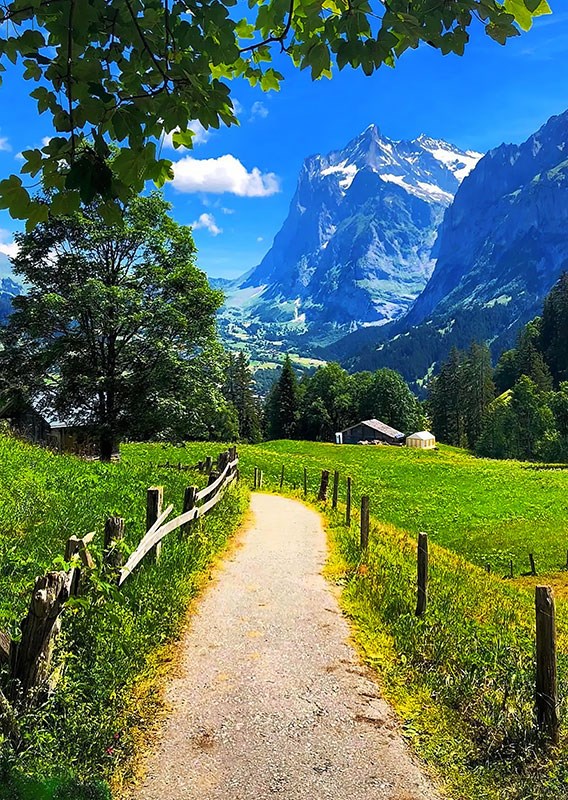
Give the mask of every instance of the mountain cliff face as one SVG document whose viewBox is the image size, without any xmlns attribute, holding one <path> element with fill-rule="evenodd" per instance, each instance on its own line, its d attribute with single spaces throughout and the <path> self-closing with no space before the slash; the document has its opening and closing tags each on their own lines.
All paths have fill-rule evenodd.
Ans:
<svg viewBox="0 0 568 800">
<path fill-rule="evenodd" d="M 478 153 L 465 153 L 449 144 L 423 136 L 411 141 L 395 141 L 385 138 L 374 124 L 341 150 L 308 158 L 303 165 L 287 219 L 262 263 L 228 288 L 226 305 L 220 323 L 226 338 L 253 336 L 275 341 L 284 339 L 286 346 L 297 337 L 309 343 L 331 341 L 360 326 L 384 324 L 401 316 L 411 305 L 425 285 L 433 270 L 432 248 L 438 226 L 460 183 L 481 157 Z"/>
<path fill-rule="evenodd" d="M 0 324 L 3 324 L 7 319 L 11 311 L 13 298 L 21 293 L 22 289 L 16 282 L 9 278 L 0 278 Z"/>
<path fill-rule="evenodd" d="M 449 351 L 452 345 L 468 346 L 472 338 L 489 339 L 496 354 L 513 342 L 518 328 L 541 311 L 543 299 L 562 272 L 568 270 L 568 112 L 550 120 L 522 145 L 503 145 L 488 153 L 462 183 L 444 217 L 432 254 L 437 264 L 427 286 L 403 320 L 381 332 L 380 341 L 374 336 L 345 339 L 336 351 L 356 369 L 386 365 L 397 366 L 411 380 L 424 378 Z"/>
</svg>

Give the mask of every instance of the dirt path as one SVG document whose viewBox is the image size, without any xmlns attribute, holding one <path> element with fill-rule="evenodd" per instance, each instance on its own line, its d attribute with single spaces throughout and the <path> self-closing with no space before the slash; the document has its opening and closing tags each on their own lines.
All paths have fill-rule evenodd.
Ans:
<svg viewBox="0 0 568 800">
<path fill-rule="evenodd" d="M 233 556 L 220 567 L 218 578 L 206 594 L 185 638 L 182 676 L 173 680 L 166 696 L 174 708 L 148 765 L 148 779 L 135 796 L 140 800 L 263 800 L 274 794 L 286 800 L 384 800 L 433 800 L 438 796 L 416 764 L 399 735 L 394 718 L 348 642 L 349 630 L 332 590 L 320 574 L 326 555 L 326 539 L 319 516 L 299 503 L 275 496 L 258 494 L 252 497 L 253 520 Z"/>
</svg>

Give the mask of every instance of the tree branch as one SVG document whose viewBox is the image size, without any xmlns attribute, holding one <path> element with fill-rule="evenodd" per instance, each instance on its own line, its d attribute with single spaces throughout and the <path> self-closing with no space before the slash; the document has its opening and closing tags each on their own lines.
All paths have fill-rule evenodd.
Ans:
<svg viewBox="0 0 568 800">
<path fill-rule="evenodd" d="M 282 50 L 286 49 L 285 44 L 285 40 L 291 28 L 292 24 L 295 0 L 290 0 L 290 5 L 288 13 L 288 18 L 283 32 L 279 36 L 272 35 L 263 41 L 255 44 L 250 45 L 244 48 L 240 48 L 239 52 L 242 53 L 253 51 L 263 46 L 276 42 L 280 42 Z"/>
</svg>

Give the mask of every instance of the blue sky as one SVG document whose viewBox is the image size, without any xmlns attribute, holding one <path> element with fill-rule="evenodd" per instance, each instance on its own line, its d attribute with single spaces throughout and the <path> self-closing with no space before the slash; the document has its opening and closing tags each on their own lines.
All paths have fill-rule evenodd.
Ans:
<svg viewBox="0 0 568 800">
<path fill-rule="evenodd" d="M 199 251 L 199 264 L 210 276 L 235 277 L 259 263 L 284 220 L 303 159 L 309 155 L 340 148 L 374 121 L 386 136 L 397 139 L 414 138 L 422 132 L 451 142 L 463 148 L 485 151 L 504 142 L 521 142 L 552 115 L 568 109 L 568 12 L 559 11 L 551 16 L 538 19 L 531 31 L 501 47 L 477 29 L 464 57 L 443 56 L 427 46 L 403 55 L 395 70 L 384 68 L 370 78 L 349 69 L 335 73 L 332 80 L 311 81 L 308 72 L 296 72 L 287 60 L 277 64 L 286 77 L 280 93 L 265 94 L 242 83 L 234 83 L 233 95 L 238 102 L 240 126 L 204 133 L 192 152 L 164 147 L 164 152 L 176 162 L 176 182 L 165 189 L 176 219 L 183 224 L 195 224 L 195 238 Z M 18 152 L 52 134 L 48 115 L 38 116 L 34 102 L 26 94 L 31 87 L 9 71 L 0 90 L 0 177 L 19 170 Z M 21 226 L 0 210 L 0 252 L 9 253 L 12 232 Z M 560 8 L 558 0 L 550 5 Z"/>
</svg>

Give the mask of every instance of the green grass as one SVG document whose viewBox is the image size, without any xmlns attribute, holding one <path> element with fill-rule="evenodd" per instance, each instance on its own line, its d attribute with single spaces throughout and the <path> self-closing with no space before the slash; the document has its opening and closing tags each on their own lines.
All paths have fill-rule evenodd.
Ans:
<svg viewBox="0 0 568 800">
<path fill-rule="evenodd" d="M 339 470 L 341 474 L 341 497 L 345 496 L 345 476 L 350 475 L 353 480 L 353 494 L 356 506 L 362 494 L 369 494 L 372 513 L 379 519 L 411 532 L 426 531 L 433 541 L 465 557 L 473 563 L 503 574 L 509 570 L 509 559 L 513 559 L 516 574 L 529 570 L 528 553 L 534 553 L 539 573 L 555 571 L 565 567 L 568 545 L 568 470 L 535 470 L 529 465 L 516 462 L 479 459 L 462 450 L 443 446 L 437 451 L 423 451 L 389 447 L 336 445 L 305 442 L 271 442 L 255 447 L 240 448 L 244 474 L 250 475 L 255 465 L 263 469 L 269 486 L 278 483 L 281 466 L 285 465 L 287 485 L 302 486 L 303 466 L 307 466 L 310 489 L 315 492 L 322 469 Z"/>
<path fill-rule="evenodd" d="M 193 528 L 189 537 L 173 533 L 164 541 L 160 561 L 155 565 L 146 563 L 130 577 L 120 592 L 94 575 L 90 592 L 67 605 L 56 659 L 61 675 L 55 693 L 37 712 L 21 719 L 23 744 L 17 755 L 0 742 L 0 799 L 42 800 L 99 798 L 94 789 L 97 780 L 114 778 L 116 786 L 127 776 L 139 742 L 159 711 L 159 696 L 154 693 L 168 645 L 181 630 L 191 599 L 196 595 L 211 564 L 241 520 L 249 501 L 246 487 L 229 488 L 223 502 Z M 0 437 L 0 506 L 4 509 L 0 523 L 0 627 L 17 635 L 18 623 L 27 608 L 35 576 L 52 567 L 59 568 L 66 539 L 72 534 L 83 535 L 94 529 L 97 533 L 92 550 L 99 564 L 105 518 L 113 513 L 125 517 L 127 547 L 132 550 L 144 532 L 146 487 L 164 485 L 164 500 L 180 512 L 185 485 L 205 481 L 199 474 L 157 467 L 165 461 L 161 447 L 129 446 L 120 464 L 87 463 L 71 457 L 54 455 L 10 438 Z M 188 462 L 194 463 L 201 452 L 216 454 L 222 447 L 195 447 Z"/>
<path fill-rule="evenodd" d="M 340 515 L 324 508 L 330 535 L 329 577 L 343 587 L 342 603 L 354 626 L 356 640 L 402 720 L 404 734 L 453 798 L 460 800 L 535 800 L 568 795 L 568 616 L 564 602 L 558 604 L 560 690 L 562 701 L 562 746 L 554 755 L 543 746 L 533 726 L 534 620 L 532 579 L 502 580 L 512 557 L 517 575 L 528 568 L 528 552 L 534 552 L 539 571 L 552 573 L 542 581 L 568 587 L 564 567 L 567 547 L 568 471 L 537 471 L 520 463 L 482 460 L 448 447 L 430 453 L 394 448 L 339 446 L 301 442 L 273 442 L 239 448 L 242 476 L 250 482 L 255 465 L 263 469 L 265 489 L 278 491 L 281 467 L 285 465 L 285 492 L 302 497 L 303 467 L 308 467 L 309 501 L 313 503 L 321 469 L 340 470 L 342 499 L 347 475 L 352 477 L 355 510 L 362 494 L 370 495 L 373 520 L 369 551 L 363 558 L 357 546 L 357 523 L 346 529 Z M 54 702 L 43 711 L 39 725 L 27 732 L 26 748 L 19 758 L 19 769 L 36 775 L 40 767 L 70 771 L 83 779 L 126 775 L 148 707 L 147 689 L 153 685 L 157 652 L 179 632 L 187 604 L 197 591 L 201 576 L 243 514 L 245 494 L 234 494 L 208 521 L 205 531 L 189 540 L 172 538 L 159 565 L 142 570 L 119 599 L 111 595 L 105 603 L 91 601 L 68 616 L 61 654 L 67 666 Z M 87 464 L 0 439 L 0 499 L 4 512 L 0 525 L 0 613 L 3 626 L 13 626 L 25 607 L 34 575 L 53 564 L 68 535 L 100 530 L 109 512 L 126 516 L 128 544 L 132 547 L 143 532 L 145 488 L 163 483 L 166 502 L 180 503 L 184 486 L 200 476 L 156 467 L 166 460 L 191 464 L 221 448 L 208 443 L 176 448 L 157 444 L 124 446 L 120 465 Z M 416 532 L 426 530 L 432 540 L 430 602 L 425 620 L 415 618 Z"/>
</svg>

